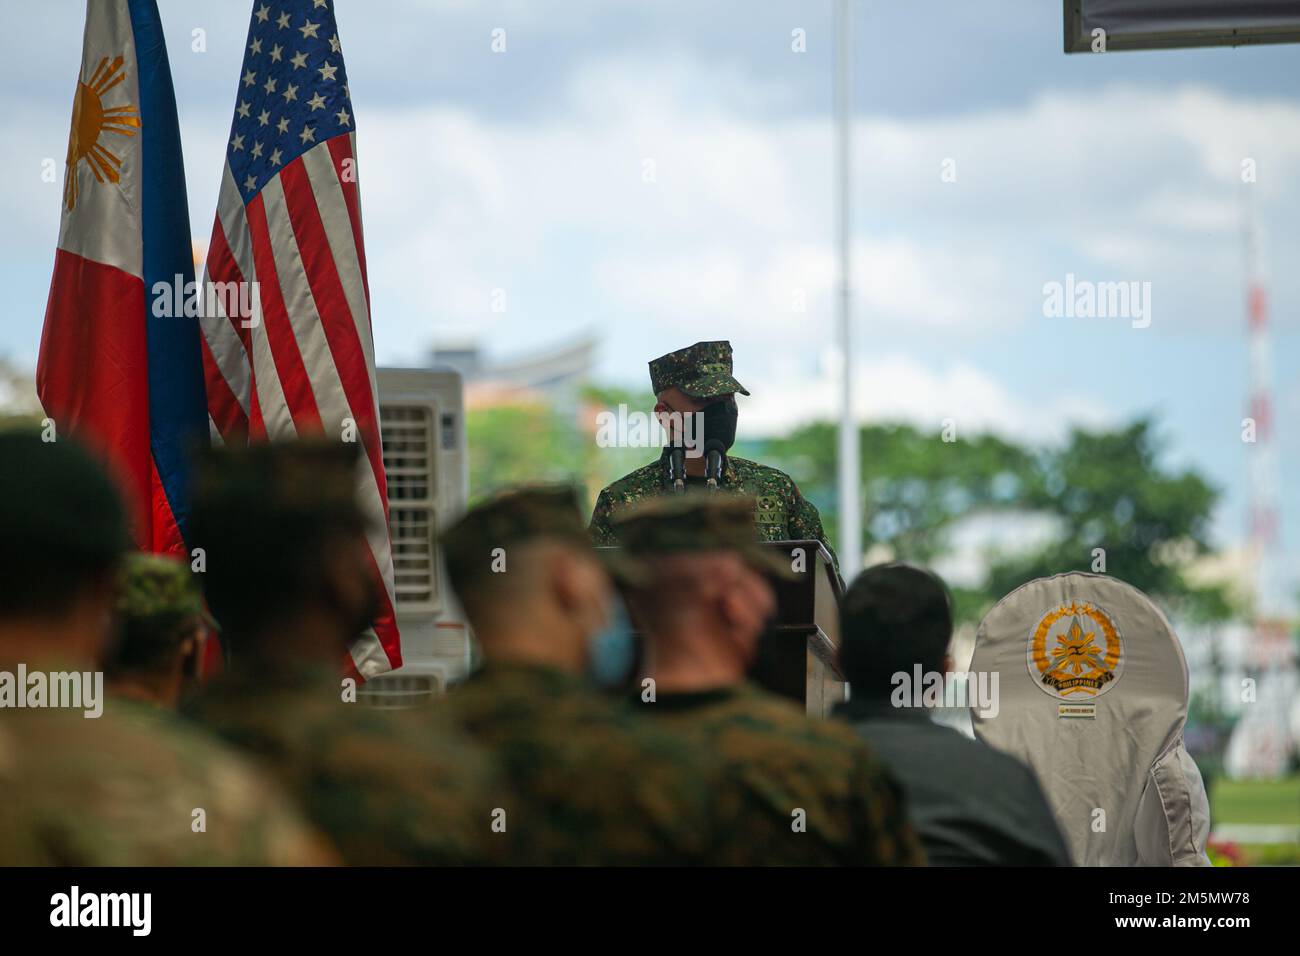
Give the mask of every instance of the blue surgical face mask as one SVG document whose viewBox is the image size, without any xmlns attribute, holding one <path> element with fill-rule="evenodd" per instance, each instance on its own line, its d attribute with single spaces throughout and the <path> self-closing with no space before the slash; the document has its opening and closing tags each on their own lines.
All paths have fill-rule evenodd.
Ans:
<svg viewBox="0 0 1300 956">
<path fill-rule="evenodd" d="M 602 688 L 616 690 L 625 688 L 632 678 L 639 656 L 636 636 L 629 617 L 621 599 L 616 596 L 610 601 L 610 610 L 607 626 L 590 639 L 588 671 L 593 681 Z"/>
</svg>

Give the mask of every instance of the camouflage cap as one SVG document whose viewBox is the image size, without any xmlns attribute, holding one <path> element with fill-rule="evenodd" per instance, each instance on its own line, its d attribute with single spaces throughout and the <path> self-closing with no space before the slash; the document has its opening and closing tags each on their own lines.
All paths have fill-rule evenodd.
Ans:
<svg viewBox="0 0 1300 956">
<path fill-rule="evenodd" d="M 501 492 L 475 506 L 441 533 L 439 539 L 448 573 L 458 591 L 474 586 L 492 567 L 495 549 L 543 538 L 559 539 L 591 553 L 610 567 L 611 572 L 618 572 L 621 557 L 595 551 L 583 520 L 577 487 L 564 484 L 518 486 Z"/>
<path fill-rule="evenodd" d="M 786 579 L 797 578 L 789 562 L 761 545 L 754 516 L 755 498 L 719 492 L 659 496 L 645 500 L 615 519 L 615 527 L 619 538 L 630 557 L 645 569 L 657 558 L 675 555 L 733 550 L 760 573 Z"/>
<path fill-rule="evenodd" d="M 211 626 L 212 622 L 206 611 L 198 585 L 186 564 L 174 558 L 154 554 L 132 553 L 127 556 L 119 573 L 119 588 L 116 608 L 121 618 L 135 620 L 155 620 L 161 623 L 191 619 L 200 619 Z"/>
<path fill-rule="evenodd" d="M 667 388 L 676 387 L 693 398 L 710 399 L 737 392 L 746 395 L 751 394 L 732 376 L 732 346 L 728 340 L 699 342 L 650 361 L 649 366 L 652 388 L 656 396 Z"/>
</svg>

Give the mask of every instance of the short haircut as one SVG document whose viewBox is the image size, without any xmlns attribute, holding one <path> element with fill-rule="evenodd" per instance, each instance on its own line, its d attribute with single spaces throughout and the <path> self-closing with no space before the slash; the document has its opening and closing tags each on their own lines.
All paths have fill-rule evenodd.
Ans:
<svg viewBox="0 0 1300 956">
<path fill-rule="evenodd" d="M 447 562 L 448 579 L 470 624 L 480 636 L 503 618 L 517 613 L 522 605 L 536 594 L 539 583 L 544 580 L 543 573 L 553 559 L 557 548 L 566 548 L 576 553 L 587 553 L 567 538 L 541 536 L 510 544 L 507 569 L 496 573 L 458 561 Z"/>
<path fill-rule="evenodd" d="M 173 615 L 142 617 L 120 617 L 118 637 L 103 661 L 104 670 L 111 678 L 129 674 L 157 674 L 167 672 L 180 657 L 186 640 L 197 636 L 200 625 L 199 615 Z"/>
<path fill-rule="evenodd" d="M 887 697 L 892 689 L 891 677 L 898 672 L 910 673 L 918 663 L 924 672 L 941 672 L 951 637 L 953 625 L 951 600 L 946 586 L 936 574 L 913 566 L 895 563 L 874 566 L 862 572 L 850 585 L 841 606 L 840 663 L 855 697 Z"/>
<path fill-rule="evenodd" d="M 38 432 L 28 429 L 0 430 L 0 618 L 57 617 L 85 589 L 110 579 L 130 543 L 125 513 L 117 488 L 104 470 L 70 437 L 45 442 Z"/>
<path fill-rule="evenodd" d="M 479 630 L 484 622 L 527 594 L 537 580 L 535 572 L 543 566 L 551 552 L 548 547 L 565 547 L 584 555 L 596 557 L 578 506 L 577 488 L 564 484 L 534 484 L 505 489 L 479 503 L 440 532 L 439 544 L 449 580 L 472 624 Z"/>
<path fill-rule="evenodd" d="M 360 450 L 354 445 L 311 438 L 290 443 L 208 451 L 199 458 L 190 531 L 194 544 L 204 550 L 205 568 L 201 578 L 208 604 L 222 628 L 221 639 L 234 652 L 255 655 L 261 650 L 255 643 L 267 630 L 324 595 L 327 584 L 327 563 L 331 548 L 365 533 L 365 522 L 355 496 L 355 475 Z"/>
</svg>

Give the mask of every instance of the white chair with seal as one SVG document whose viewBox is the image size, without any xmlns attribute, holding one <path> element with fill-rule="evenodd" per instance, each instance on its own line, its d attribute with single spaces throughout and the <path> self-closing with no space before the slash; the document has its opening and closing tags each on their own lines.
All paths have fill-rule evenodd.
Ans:
<svg viewBox="0 0 1300 956">
<path fill-rule="evenodd" d="M 1187 665 L 1177 635 L 1159 608 L 1141 591 L 1111 576 L 1073 572 L 1030 581 L 1002 599 L 985 617 L 978 630 L 971 672 L 998 674 L 1000 701 L 994 717 L 970 712 L 976 737 L 1025 761 L 1037 775 L 1077 865 L 1210 865 L 1205 850 L 1210 828 L 1208 800 L 1202 778 L 1182 739 L 1189 699 Z"/>
</svg>

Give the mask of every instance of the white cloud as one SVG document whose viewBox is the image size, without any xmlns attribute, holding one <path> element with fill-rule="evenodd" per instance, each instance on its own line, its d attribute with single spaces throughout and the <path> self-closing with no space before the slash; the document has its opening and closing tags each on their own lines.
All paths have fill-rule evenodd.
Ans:
<svg viewBox="0 0 1300 956">
<path fill-rule="evenodd" d="M 675 332 L 741 325 L 760 342 L 787 342 L 791 326 L 824 342 L 829 333 L 836 273 L 829 182 L 830 128 L 823 117 L 760 115 L 754 106 L 782 97 L 730 69 L 675 55 L 661 61 L 593 60 L 573 71 L 567 97 L 544 117 L 528 124 L 442 106 L 370 111 L 358 134 L 380 355 L 418 351 L 437 326 L 480 327 L 499 335 L 546 322 L 558 337 L 591 323 L 584 307 Z M 1259 185 L 1278 212 L 1300 205 L 1300 191 L 1278 173 L 1300 162 L 1300 108 L 1193 88 L 1176 93 L 1119 86 L 1088 94 L 1046 92 L 1019 106 L 908 121 L 864 115 L 857 126 L 855 294 L 862 315 L 896 332 L 977 335 L 1002 332 L 1038 317 L 1042 283 L 1071 271 L 1085 277 L 1150 279 L 1179 323 L 1236 321 L 1226 309 L 1186 307 L 1216 294 L 1235 300 L 1240 285 L 1236 219 L 1239 161 L 1248 144 L 1271 179 Z M 489 311 L 492 289 L 505 288 L 512 306 L 506 319 Z M 957 182 L 940 181 L 941 161 L 956 160 Z"/>
</svg>

